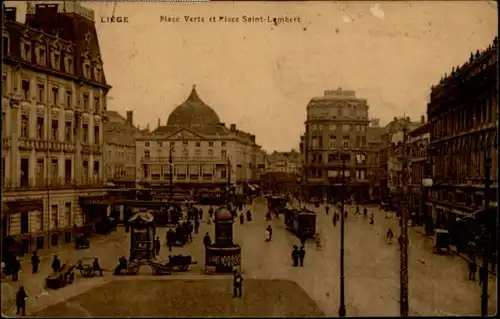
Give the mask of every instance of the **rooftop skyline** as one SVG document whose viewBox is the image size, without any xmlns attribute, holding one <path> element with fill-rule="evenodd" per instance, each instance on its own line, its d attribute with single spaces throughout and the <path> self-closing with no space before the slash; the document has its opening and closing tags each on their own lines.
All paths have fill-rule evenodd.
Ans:
<svg viewBox="0 0 500 319">
<path fill-rule="evenodd" d="M 322 96 L 324 91 L 338 88 L 356 91 L 356 97 L 368 100 L 370 117 L 381 118 L 381 126 L 404 114 L 416 122 L 425 113 L 431 86 L 437 84 L 442 76 L 467 61 L 471 52 L 485 49 L 497 34 L 497 9 L 490 1 L 458 2 L 384 2 L 378 5 L 370 2 L 342 2 L 188 3 L 107 3 L 87 2 L 83 5 L 94 10 L 106 77 L 112 88 L 107 108 L 125 115 L 126 110 L 134 110 L 134 122 L 144 128 L 148 123 L 153 130 L 159 117 L 164 126 L 171 111 L 186 100 L 194 84 L 201 99 L 209 105 L 226 125 L 235 123 L 240 130 L 256 135 L 258 142 L 267 152 L 297 150 L 306 117 L 306 106 L 311 98 Z M 185 23 L 161 23 L 159 15 L 176 16 L 251 16 L 299 16 L 302 22 L 278 25 L 262 23 Z M 111 16 L 114 10 L 114 16 L 128 16 L 129 23 L 101 23 L 101 17 Z M 18 20 L 24 23 L 25 3 L 6 3 L 18 7 Z"/>
</svg>

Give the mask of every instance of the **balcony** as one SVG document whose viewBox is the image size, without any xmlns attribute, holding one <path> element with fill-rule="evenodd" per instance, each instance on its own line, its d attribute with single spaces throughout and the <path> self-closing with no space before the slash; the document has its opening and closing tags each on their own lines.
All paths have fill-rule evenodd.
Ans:
<svg viewBox="0 0 500 319">
<path fill-rule="evenodd" d="M 205 163 L 207 162 L 217 164 L 222 164 L 227 165 L 227 158 L 211 156 L 203 157 L 184 157 L 180 156 L 174 157 L 173 155 L 172 159 L 172 163 L 175 164 L 180 163 L 185 164 L 194 163 L 192 164 L 199 163 Z M 170 156 L 164 156 L 162 157 L 141 157 L 141 163 L 157 163 L 168 164 L 170 160 Z"/>
<path fill-rule="evenodd" d="M 5 180 L 2 186 L 3 191 L 12 191 L 35 190 L 61 189 L 70 188 L 82 188 L 102 187 L 105 185 L 104 180 L 98 178 L 94 178 L 82 179 L 80 181 L 70 180 L 67 181 L 61 178 L 44 179 L 40 178 L 41 179 L 30 179 L 24 183 L 20 181 L 15 182 L 11 180 Z"/>
<path fill-rule="evenodd" d="M 98 154 L 96 155 L 102 154 L 102 145 L 98 144 L 82 144 L 82 153 L 87 154 Z"/>
</svg>

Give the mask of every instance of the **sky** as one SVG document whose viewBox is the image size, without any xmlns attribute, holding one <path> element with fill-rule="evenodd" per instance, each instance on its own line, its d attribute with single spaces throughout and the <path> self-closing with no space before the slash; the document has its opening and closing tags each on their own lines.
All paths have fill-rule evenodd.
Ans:
<svg viewBox="0 0 500 319">
<path fill-rule="evenodd" d="M 237 128 L 256 135 L 257 142 L 267 152 L 298 149 L 301 134 L 305 132 L 306 106 L 312 97 L 323 95 L 324 90 L 340 88 L 356 91 L 358 98 L 368 99 L 370 118 L 379 118 L 381 125 L 387 124 L 393 117 L 405 115 L 417 120 L 425 113 L 431 85 L 436 84 L 445 73 L 450 73 L 452 67 L 462 65 L 474 50 L 487 48 L 497 34 L 497 5 L 490 1 L 341 2 L 319 1 L 297 2 L 234 2 L 195 3 L 83 2 L 84 6 L 94 10 L 99 40 L 107 82 L 113 87 L 109 94 L 108 108 L 124 115 L 127 110 L 134 110 L 134 122 L 144 128 L 149 122 L 151 130 L 157 127 L 158 117 L 164 126 L 171 111 L 188 97 L 194 83 L 200 97 L 217 112 L 221 121 L 227 125 L 235 123 Z M 300 22 L 282 23 L 254 23 L 241 21 L 243 15 L 268 17 L 300 17 Z M 128 23 L 102 23 L 100 17 L 110 17 L 113 13 L 117 17 L 128 17 Z M 219 16 L 240 17 L 240 22 L 219 22 Z M 204 22 L 184 22 L 184 16 L 204 17 Z M 160 16 L 179 17 L 180 22 L 160 22 Z M 24 15 L 25 3 L 16 3 L 20 15 Z M 218 22 L 209 22 L 210 16 L 215 16 Z"/>
</svg>

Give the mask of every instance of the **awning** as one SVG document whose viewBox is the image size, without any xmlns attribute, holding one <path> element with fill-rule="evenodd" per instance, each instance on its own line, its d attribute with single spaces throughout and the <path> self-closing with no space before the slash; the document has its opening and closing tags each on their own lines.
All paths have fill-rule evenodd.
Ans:
<svg viewBox="0 0 500 319">
<path fill-rule="evenodd" d="M 129 222 L 136 222 L 141 221 L 149 223 L 154 221 L 154 217 L 151 213 L 147 212 L 139 212 L 132 216 L 129 220 Z"/>
</svg>

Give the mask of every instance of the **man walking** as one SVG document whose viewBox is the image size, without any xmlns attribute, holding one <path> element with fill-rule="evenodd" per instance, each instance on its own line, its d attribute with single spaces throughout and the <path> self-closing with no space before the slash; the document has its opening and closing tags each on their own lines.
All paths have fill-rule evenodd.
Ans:
<svg viewBox="0 0 500 319">
<path fill-rule="evenodd" d="M 28 297 L 24 288 L 24 286 L 21 286 L 16 294 L 16 303 L 17 309 L 16 314 L 19 315 L 26 316 L 26 301 L 27 297 Z"/>
<path fill-rule="evenodd" d="M 56 273 L 61 267 L 61 262 L 57 255 L 54 255 L 53 261 L 52 264 L 52 268 L 54 273 Z"/>
<path fill-rule="evenodd" d="M 205 248 L 206 248 L 211 245 L 211 239 L 207 231 L 203 239 L 203 241 Z"/>
<path fill-rule="evenodd" d="M 19 273 L 21 269 L 21 263 L 19 257 L 18 258 L 17 256 L 12 265 L 12 281 L 18 281 L 19 279 Z"/>
<path fill-rule="evenodd" d="M 195 219 L 194 224 L 194 230 L 196 234 L 198 234 L 200 225 L 200 223 L 199 219 Z"/>
<path fill-rule="evenodd" d="M 476 265 L 475 260 L 469 260 L 468 267 L 469 272 L 468 277 L 468 279 L 474 281 L 475 279 L 475 275 L 477 271 L 477 263 Z"/>
<path fill-rule="evenodd" d="M 153 244 L 156 257 L 157 256 L 158 256 L 160 251 L 161 245 L 161 243 L 159 237 L 156 237 L 155 241 L 154 239 L 154 244 Z"/>
<path fill-rule="evenodd" d="M 300 267 L 303 267 L 304 263 L 305 253 L 306 255 L 305 249 L 304 251 L 304 246 L 301 246 L 299 251 L 298 254 Z"/>
<path fill-rule="evenodd" d="M 291 255 L 293 263 L 293 267 L 297 267 L 299 264 L 299 251 L 297 246 L 295 245 L 294 244 L 293 249 Z"/>
<path fill-rule="evenodd" d="M 326 215 L 330 214 L 329 213 L 329 206 L 327 205 L 326 204 L 325 209 Z"/>
<path fill-rule="evenodd" d="M 240 273 L 235 268 L 234 272 L 233 283 L 233 298 L 242 298 L 242 287 L 243 279 Z"/>
<path fill-rule="evenodd" d="M 37 251 L 34 251 L 32 257 L 31 256 L 32 272 L 33 274 L 37 273 L 39 270 L 40 259 L 38 255 L 37 256 Z"/>
</svg>

